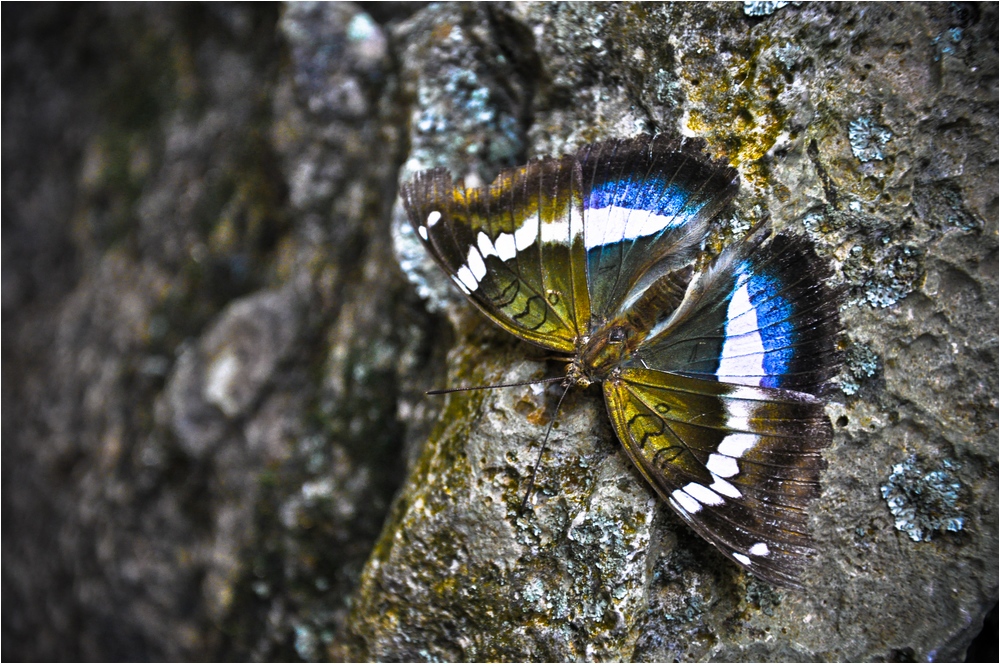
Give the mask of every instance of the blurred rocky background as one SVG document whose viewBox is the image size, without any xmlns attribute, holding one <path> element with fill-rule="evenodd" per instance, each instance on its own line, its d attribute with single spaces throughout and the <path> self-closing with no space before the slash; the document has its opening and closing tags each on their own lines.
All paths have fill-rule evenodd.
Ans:
<svg viewBox="0 0 1000 664">
<path fill-rule="evenodd" d="M 997 660 L 997 192 L 998 20 L 996 3 L 850 4 L 762 2 L 705 4 L 389 4 L 40 4 L 3 6 L 2 655 L 5 660 L 621 660 L 926 660 Z M 827 407 L 836 431 L 812 525 L 821 549 L 799 591 L 778 590 L 748 577 L 680 523 L 643 483 L 614 439 L 598 392 L 582 391 L 568 398 L 543 465 L 533 509 L 519 520 L 516 510 L 554 402 L 548 392 L 527 388 L 429 398 L 424 389 L 555 376 L 559 366 L 493 329 L 454 294 L 415 244 L 396 201 L 397 183 L 419 169 L 443 165 L 472 185 L 528 158 L 574 150 L 586 142 L 645 131 L 699 136 L 742 171 L 744 187 L 707 249 L 713 251 L 766 213 L 780 229 L 811 236 L 848 293 L 842 313 L 846 363 Z"/>
</svg>

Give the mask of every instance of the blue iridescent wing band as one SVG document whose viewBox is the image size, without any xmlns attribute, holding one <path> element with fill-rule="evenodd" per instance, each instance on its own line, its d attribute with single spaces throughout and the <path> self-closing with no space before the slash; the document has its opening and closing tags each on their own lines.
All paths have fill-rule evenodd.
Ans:
<svg viewBox="0 0 1000 664">
<path fill-rule="evenodd" d="M 584 147 L 578 154 L 583 176 L 588 279 L 592 308 L 597 324 L 623 314 L 656 279 L 689 263 L 705 237 L 711 220 L 738 192 L 738 173 L 727 165 L 708 161 L 700 149 L 705 145 L 700 141 L 669 140 L 664 137 L 639 136 L 631 139 L 609 141 Z"/>
<path fill-rule="evenodd" d="M 837 371 L 840 357 L 836 347 L 838 293 L 826 284 L 832 276 L 826 264 L 816 259 L 810 241 L 781 233 L 765 246 L 760 246 L 768 232 L 765 228 L 726 250 L 706 272 L 699 274 L 673 316 L 651 332 L 631 364 L 736 384 L 791 389 L 812 393 L 819 393 Z"/>
</svg>

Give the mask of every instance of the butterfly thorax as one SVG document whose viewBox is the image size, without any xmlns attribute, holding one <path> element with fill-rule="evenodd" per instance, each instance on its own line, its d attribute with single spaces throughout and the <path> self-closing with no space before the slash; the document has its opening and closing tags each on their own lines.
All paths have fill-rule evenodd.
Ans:
<svg viewBox="0 0 1000 664">
<path fill-rule="evenodd" d="M 665 270 L 658 277 L 642 285 L 639 293 L 621 313 L 609 320 L 599 320 L 593 325 L 591 334 L 580 342 L 576 355 L 568 373 L 569 382 L 585 385 L 606 380 L 628 360 L 634 358 L 634 354 L 656 325 L 669 316 L 680 303 L 693 273 L 690 265 L 676 270 Z"/>
<path fill-rule="evenodd" d="M 616 319 L 600 327 L 584 341 L 570 365 L 567 376 L 570 382 L 584 386 L 606 380 L 630 357 L 640 341 L 642 336 L 635 327 L 625 320 Z"/>
</svg>

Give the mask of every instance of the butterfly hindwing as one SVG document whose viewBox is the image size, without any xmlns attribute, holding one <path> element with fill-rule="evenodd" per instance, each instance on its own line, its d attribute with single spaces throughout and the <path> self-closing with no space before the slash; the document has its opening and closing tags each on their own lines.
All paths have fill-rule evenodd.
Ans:
<svg viewBox="0 0 1000 664">
<path fill-rule="evenodd" d="M 538 160 L 524 167 L 503 171 L 487 189 L 467 189 L 455 185 L 444 168 L 419 174 L 403 188 L 402 197 L 410 219 L 425 246 L 456 283 L 494 322 L 521 338 L 553 350 L 572 352 L 591 316 L 584 264 L 583 209 L 579 164 L 571 157 Z"/>
<path fill-rule="evenodd" d="M 688 263 L 706 235 L 710 221 L 735 195 L 738 189 L 737 171 L 727 166 L 707 161 L 700 150 L 701 142 L 668 140 L 664 137 L 641 136 L 631 139 L 609 141 L 584 147 L 578 154 L 582 170 L 585 207 L 585 238 L 589 287 L 593 312 L 600 322 L 623 313 L 657 277 Z"/>
<path fill-rule="evenodd" d="M 732 385 L 643 369 L 624 369 L 619 376 L 603 383 L 608 409 L 616 432 L 632 460 L 664 500 L 692 527 L 727 556 L 760 578 L 783 585 L 798 585 L 797 576 L 813 547 L 808 531 L 807 504 L 819 494 L 819 476 L 824 464 L 821 453 L 832 433 L 820 401 L 810 395 L 787 390 Z"/>
<path fill-rule="evenodd" d="M 691 284 L 684 301 L 669 319 L 652 331 L 638 354 L 643 366 L 742 385 L 793 389 L 816 394 L 836 372 L 839 360 L 835 341 L 839 329 L 836 291 L 826 285 L 831 275 L 824 263 L 817 261 L 809 240 L 781 233 L 760 247 L 766 233 L 764 229 L 730 247 Z"/>
</svg>

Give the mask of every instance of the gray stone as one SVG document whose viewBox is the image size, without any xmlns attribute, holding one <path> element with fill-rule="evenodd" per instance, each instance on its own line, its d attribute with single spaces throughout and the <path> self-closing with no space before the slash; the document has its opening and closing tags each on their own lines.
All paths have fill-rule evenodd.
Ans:
<svg viewBox="0 0 1000 664">
<path fill-rule="evenodd" d="M 985 4 L 860 4 L 778 3 L 722 4 L 406 4 L 295 3 L 286 6 L 168 5 L 4 5 L 3 483 L 3 657 L 12 660 L 523 660 L 811 660 L 960 659 L 997 597 L 997 6 Z M 488 325 L 412 241 L 396 197 L 398 182 L 420 169 L 442 165 L 470 185 L 488 183 L 502 168 L 642 131 L 704 137 L 710 152 L 739 168 L 743 189 L 705 246 L 714 253 L 767 213 L 776 229 L 809 235 L 844 287 L 845 367 L 827 405 L 836 432 L 811 526 L 822 551 L 807 570 L 805 591 L 778 590 L 747 576 L 681 523 L 654 495 L 619 447 L 596 389 L 571 392 L 556 415 L 559 388 L 518 388 L 427 397 L 424 389 L 558 377 L 564 366 Z M 546 426 L 555 420 L 530 509 L 517 514 Z M 868 117 L 881 129 L 867 137 L 882 159 L 859 160 L 850 126 Z"/>
<path fill-rule="evenodd" d="M 518 518 L 517 509 L 558 394 L 525 387 L 451 395 L 368 564 L 352 616 L 362 658 L 490 660 L 520 659 L 761 660 L 960 658 L 996 598 L 997 273 L 995 12 L 988 7 L 798 4 L 751 23 L 734 5 L 617 6 L 528 4 L 489 10 L 520 27 L 502 36 L 486 30 L 472 48 L 452 39 L 445 54 L 436 35 L 462 34 L 481 11 L 429 6 L 399 31 L 413 80 L 435 82 L 464 62 L 470 77 L 482 78 L 475 55 L 511 38 L 538 55 L 538 69 L 495 73 L 512 78 L 509 87 L 534 91 L 525 147 L 529 155 L 559 154 L 596 139 L 654 130 L 707 138 L 713 156 L 726 156 L 744 176 L 734 220 L 770 213 L 775 229 L 808 234 L 847 292 L 842 314 L 849 360 L 827 410 L 836 429 L 822 496 L 813 506 L 813 530 L 821 549 L 798 591 L 773 589 L 736 569 L 661 505 L 619 448 L 595 390 L 569 394 L 541 466 L 533 508 Z M 538 354 L 481 324 L 472 328 L 451 285 L 419 276 L 411 258 L 402 268 L 459 327 L 449 364 L 454 386 L 495 384 L 558 375 L 560 365 L 530 360 Z M 916 488 L 894 469 L 911 457 L 957 460 L 948 467 L 948 524 L 965 523 L 918 544 L 899 530 L 879 487 L 913 498 Z M 429 155 L 419 122 L 411 125 L 411 154 L 423 166 L 446 164 L 455 176 L 483 172 L 482 156 L 454 148 L 481 113 L 455 95 L 413 95 L 413 117 L 434 116 L 435 151 Z M 935 59 L 931 38 L 945 33 L 949 46 Z M 717 251 L 737 221 L 708 247 Z M 930 469 L 916 480 L 936 488 Z M 947 32 L 961 23 L 961 40 Z"/>
</svg>

